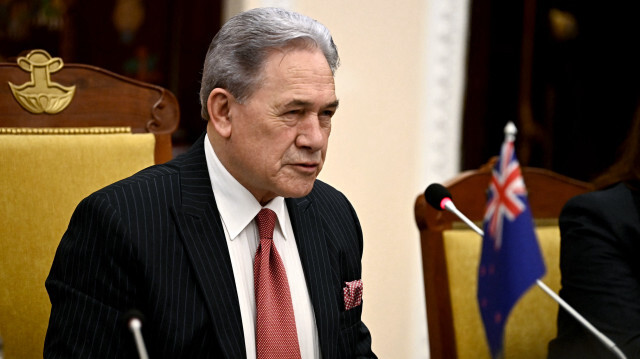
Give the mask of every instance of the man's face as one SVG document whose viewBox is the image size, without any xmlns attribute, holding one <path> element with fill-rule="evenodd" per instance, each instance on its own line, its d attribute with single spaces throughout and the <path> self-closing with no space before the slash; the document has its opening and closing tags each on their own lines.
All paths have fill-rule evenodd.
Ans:
<svg viewBox="0 0 640 359">
<path fill-rule="evenodd" d="M 224 149 L 228 160 L 224 165 L 233 176 L 254 195 L 261 204 L 265 204 L 276 196 L 293 197 L 302 197 L 310 192 L 317 176 L 321 171 L 325 157 L 331 128 L 331 119 L 338 106 L 332 72 L 322 52 L 317 49 L 294 49 L 273 52 L 269 55 L 263 69 L 263 81 L 250 97 L 241 105 L 232 98 L 229 103 L 231 132 Z"/>
</svg>

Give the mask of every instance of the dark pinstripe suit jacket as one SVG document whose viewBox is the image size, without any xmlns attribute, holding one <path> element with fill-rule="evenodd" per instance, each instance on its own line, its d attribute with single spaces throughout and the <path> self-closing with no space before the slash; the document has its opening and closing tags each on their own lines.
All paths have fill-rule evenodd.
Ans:
<svg viewBox="0 0 640 359">
<path fill-rule="evenodd" d="M 46 285 L 52 305 L 44 352 L 46 358 L 78 358 L 137 357 L 133 341 L 122 320 L 123 314 L 133 307 L 142 311 L 146 318 L 143 331 L 150 358 L 246 358 L 240 312 L 232 269 L 223 229 L 212 191 L 201 137 L 187 153 L 166 164 L 151 167 L 94 193 L 79 204 L 59 245 Z M 371 351 L 371 336 L 361 320 L 361 306 L 345 311 L 342 293 L 344 282 L 361 279 L 362 232 L 354 210 L 343 194 L 318 180 L 311 193 L 303 198 L 286 200 L 315 314 L 323 358 L 376 357 Z"/>
</svg>

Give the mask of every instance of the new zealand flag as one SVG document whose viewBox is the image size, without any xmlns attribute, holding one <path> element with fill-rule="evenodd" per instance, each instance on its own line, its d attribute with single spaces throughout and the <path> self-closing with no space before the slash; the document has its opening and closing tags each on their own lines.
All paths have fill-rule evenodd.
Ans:
<svg viewBox="0 0 640 359">
<path fill-rule="evenodd" d="M 527 193 L 518 161 L 515 155 L 513 141 L 516 133 L 507 135 L 502 146 L 500 157 L 494 169 L 489 189 L 487 206 L 484 218 L 484 236 L 478 276 L 478 299 L 480 310 L 492 356 L 496 358 L 502 356 L 504 327 L 508 316 L 517 301 L 545 272 L 545 267 L 534 230 L 534 225 L 528 203 Z"/>
</svg>

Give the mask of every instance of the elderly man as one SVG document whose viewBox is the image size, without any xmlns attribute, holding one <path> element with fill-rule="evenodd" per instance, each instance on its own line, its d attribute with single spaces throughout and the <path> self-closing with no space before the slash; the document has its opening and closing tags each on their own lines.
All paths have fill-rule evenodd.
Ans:
<svg viewBox="0 0 640 359">
<path fill-rule="evenodd" d="M 147 317 L 142 332 L 151 358 L 338 358 L 373 357 L 370 333 L 361 320 L 362 306 L 361 258 L 362 235 L 357 216 L 344 195 L 316 178 L 325 159 L 332 118 L 338 107 L 333 78 L 338 62 L 338 53 L 327 28 L 308 17 L 279 9 L 264 8 L 243 12 L 227 22 L 212 41 L 204 65 L 201 93 L 202 114 L 208 122 L 206 132 L 187 153 L 166 164 L 152 167 L 94 193 L 80 203 L 59 246 L 46 286 L 53 306 L 44 351 L 47 358 L 67 358 L 136 357 L 134 342 L 122 321 L 125 313 L 135 307 Z"/>
</svg>

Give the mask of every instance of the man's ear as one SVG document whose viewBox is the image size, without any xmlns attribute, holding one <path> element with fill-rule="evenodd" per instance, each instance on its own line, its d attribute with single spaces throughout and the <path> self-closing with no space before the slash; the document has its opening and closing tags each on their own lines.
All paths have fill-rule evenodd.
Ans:
<svg viewBox="0 0 640 359">
<path fill-rule="evenodd" d="M 234 101 L 233 95 L 226 90 L 221 88 L 216 88 L 210 92 L 207 102 L 207 108 L 209 116 L 209 120 L 215 130 L 221 137 L 226 138 L 231 137 L 231 121 L 230 106 Z"/>
</svg>

